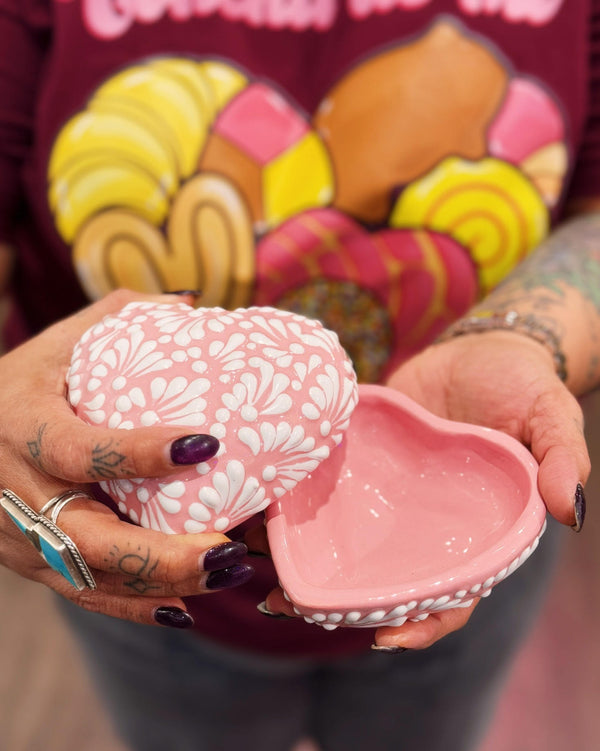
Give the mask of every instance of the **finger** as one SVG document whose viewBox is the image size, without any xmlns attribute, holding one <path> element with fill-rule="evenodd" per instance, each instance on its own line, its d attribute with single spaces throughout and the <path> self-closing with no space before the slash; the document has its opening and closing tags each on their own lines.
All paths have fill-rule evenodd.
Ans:
<svg viewBox="0 0 600 751">
<path fill-rule="evenodd" d="M 5 357 L 6 370 L 27 370 L 29 378 L 11 382 L 10 405 L 15 414 L 12 423 L 18 425 L 22 456 L 33 466 L 52 476 L 79 483 L 122 477 L 165 476 L 183 465 L 191 465 L 210 460 L 220 448 L 218 440 L 201 432 L 174 426 L 160 426 L 129 431 L 94 427 L 77 418 L 65 398 L 65 375 L 75 343 L 82 333 L 106 314 L 120 310 L 124 304 L 133 300 L 182 302 L 178 295 L 154 296 L 118 291 L 55 325 Z M 32 390 L 44 408 L 42 417 L 30 407 Z M 0 435 L 5 442 L 14 441 L 11 435 Z"/>
<path fill-rule="evenodd" d="M 244 558 L 248 548 L 242 543 L 230 541 L 220 535 L 196 535 L 193 559 L 199 570 L 187 581 L 183 575 L 172 585 L 151 578 L 161 574 L 161 567 L 157 565 L 146 571 L 149 562 L 137 551 L 131 555 L 125 554 L 120 560 L 121 571 L 116 575 L 92 567 L 97 589 L 79 592 L 43 558 L 38 553 L 17 526 L 3 519 L 7 532 L 2 550 L 3 562 L 31 579 L 45 584 L 74 602 L 90 610 L 145 623 L 156 620 L 155 608 L 159 608 L 162 625 L 189 625 L 181 608 L 180 597 L 195 594 L 207 593 L 243 584 L 253 575 L 252 566 L 238 562 Z M 119 521 L 110 510 L 95 502 L 76 500 L 73 504 L 88 504 L 85 512 L 80 511 L 80 517 L 95 515 L 95 521 L 90 525 L 92 530 L 103 526 L 99 519 L 115 519 L 116 523 L 132 532 L 148 532 Z M 100 553 L 80 539 L 78 548 L 87 562 L 98 559 Z M 64 511 L 64 516 L 71 516 L 70 523 L 61 526 L 75 543 L 74 514 Z M 139 606 L 126 601 L 144 595 L 149 601 L 148 605 Z M 150 531 L 150 537 L 169 542 L 172 537 Z M 177 577 L 176 560 L 171 575 Z M 174 619 L 175 623 L 162 623 L 166 619 Z M 186 555 L 177 550 L 180 559 Z M 150 580 L 144 578 L 146 573 Z M 17 562 L 18 566 L 10 565 Z"/>
<path fill-rule="evenodd" d="M 480 598 L 475 598 L 469 605 L 431 614 L 426 619 L 414 622 L 409 620 L 402 627 L 382 627 L 376 630 L 375 641 L 376 646 L 409 649 L 424 649 L 431 645 L 448 634 L 463 627 L 469 619 Z M 263 614 L 278 618 L 287 618 L 296 616 L 292 605 L 285 597 L 281 588 L 276 588 L 270 592 L 265 601 L 259 608 Z"/>
<path fill-rule="evenodd" d="M 252 566 L 246 563 L 237 563 L 226 568 L 200 574 L 188 579 L 171 583 L 145 579 L 135 575 L 126 576 L 110 574 L 100 571 L 94 571 L 97 588 L 106 594 L 121 596 L 161 597 L 159 598 L 176 597 L 181 598 L 209 594 L 226 589 L 230 589 L 246 583 L 254 574 L 254 570 Z"/>
<path fill-rule="evenodd" d="M 576 505 L 579 497 L 578 486 L 584 486 L 589 476 L 591 465 L 583 430 L 583 415 L 577 400 L 561 384 L 556 391 L 540 397 L 535 406 L 535 411 L 531 419 L 531 450 L 539 465 L 538 486 L 543 499 L 550 513 L 561 523 L 572 526 L 577 524 L 576 513 Z"/>
<path fill-rule="evenodd" d="M 183 600 L 176 597 L 133 597 L 129 595 L 123 595 L 119 596 L 107 593 L 99 589 L 93 590 L 87 589 L 77 593 L 61 576 L 48 569 L 40 575 L 38 580 L 75 604 L 91 612 L 98 613 L 133 622 L 148 625 L 159 625 L 180 628 L 188 628 L 194 625 L 193 619 L 189 614 Z"/>
<path fill-rule="evenodd" d="M 63 397 L 57 397 L 45 408 L 43 421 L 32 421 L 24 432 L 25 440 L 23 446 L 25 458 L 34 466 L 52 477 L 79 484 L 120 478 L 164 476 L 175 472 L 183 467 L 209 461 L 216 455 L 220 447 L 219 440 L 205 433 L 191 433 L 180 426 L 156 426 L 126 430 L 111 429 L 88 425 L 74 415 Z"/>
<path fill-rule="evenodd" d="M 203 574 L 228 568 L 241 563 L 248 550 L 244 543 L 232 541 L 221 533 L 168 534 L 140 527 L 121 520 L 109 509 L 100 502 L 75 500 L 61 513 L 57 522 L 62 530 L 72 538 L 90 568 L 115 576 L 124 577 L 133 587 L 137 581 L 175 584 L 194 579 L 198 582 Z"/>
<path fill-rule="evenodd" d="M 183 581 L 193 579 L 198 582 L 207 579 L 208 574 L 230 569 L 245 560 L 248 548 L 243 542 L 231 540 L 221 533 L 169 534 L 143 528 L 122 520 L 110 509 L 101 502 L 82 497 L 70 501 L 53 521 L 77 546 L 88 566 L 96 571 L 127 579 L 133 584 L 139 580 L 177 584 Z M 9 521 L 2 511 L 5 530 L 12 545 L 27 551 L 31 544 L 16 524 Z M 21 495 L 38 515 L 44 503 L 39 497 L 32 501 L 30 495 L 25 493 Z M 217 581 L 220 577 L 213 577 L 213 582 Z"/>
<path fill-rule="evenodd" d="M 270 592 L 264 602 L 260 604 L 259 609 L 264 615 L 280 618 L 293 618 L 299 616 L 294 610 L 293 606 L 285 597 L 281 588 L 277 587 Z"/>
<path fill-rule="evenodd" d="M 402 627 L 382 627 L 376 630 L 375 639 L 376 646 L 409 649 L 424 649 L 430 646 L 445 636 L 463 627 L 469 619 L 480 598 L 476 598 L 468 607 L 452 609 L 431 614 L 424 620 L 415 622 L 407 621 Z"/>
</svg>

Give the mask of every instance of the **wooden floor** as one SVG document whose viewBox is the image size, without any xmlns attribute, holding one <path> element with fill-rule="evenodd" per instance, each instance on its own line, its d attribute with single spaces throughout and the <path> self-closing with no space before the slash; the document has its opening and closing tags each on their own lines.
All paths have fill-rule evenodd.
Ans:
<svg viewBox="0 0 600 751">
<path fill-rule="evenodd" d="M 585 400 L 588 440 L 593 459 L 598 464 L 587 487 L 588 515 L 584 531 L 570 536 L 549 597 L 537 625 L 518 658 L 488 737 L 480 751 L 599 751 L 600 743 L 600 515 L 594 507 L 600 497 L 600 391 Z M 110 726 L 90 687 L 76 649 L 54 610 L 50 595 L 38 585 L 20 580 L 10 572 L 0 569 L 0 751 L 126 751 L 112 733 Z M 314 748 L 305 742 L 301 746 L 304 751 Z"/>
</svg>

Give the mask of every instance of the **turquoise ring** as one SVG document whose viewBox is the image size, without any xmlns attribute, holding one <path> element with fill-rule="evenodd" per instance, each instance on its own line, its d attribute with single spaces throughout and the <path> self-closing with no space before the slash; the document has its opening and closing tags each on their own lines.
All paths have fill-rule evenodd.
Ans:
<svg viewBox="0 0 600 751">
<path fill-rule="evenodd" d="M 94 577 L 73 540 L 58 527 L 55 522 L 57 515 L 52 520 L 34 510 L 12 491 L 4 488 L 0 496 L 0 505 L 15 525 L 27 538 L 50 567 L 61 575 L 77 590 L 96 589 Z M 61 509 L 68 501 L 78 497 L 92 497 L 82 491 L 67 491 L 46 504 L 45 508 L 59 505 Z"/>
</svg>

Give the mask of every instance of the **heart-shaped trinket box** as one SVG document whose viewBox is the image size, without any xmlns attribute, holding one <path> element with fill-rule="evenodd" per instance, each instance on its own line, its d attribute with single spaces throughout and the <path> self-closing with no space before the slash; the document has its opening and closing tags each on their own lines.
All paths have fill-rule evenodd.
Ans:
<svg viewBox="0 0 600 751">
<path fill-rule="evenodd" d="M 340 448 L 297 487 L 266 509 L 267 531 L 272 556 L 283 590 L 299 615 L 330 630 L 342 626 L 360 627 L 401 626 L 407 619 L 420 620 L 437 611 L 469 605 L 474 598 L 489 595 L 492 587 L 516 570 L 535 549 L 545 526 L 545 507 L 537 489 L 537 465 L 531 454 L 518 441 L 499 431 L 441 419 L 397 391 L 381 386 L 359 385 L 359 400 Z"/>
<path fill-rule="evenodd" d="M 168 477 L 108 480 L 99 484 L 135 523 L 169 533 L 220 531 L 225 532 L 280 498 L 311 472 L 340 444 L 358 398 L 355 372 L 336 335 L 316 321 L 289 312 L 259 307 L 228 311 L 218 308 L 192 308 L 188 305 L 135 302 L 89 329 L 75 347 L 67 378 L 68 398 L 76 414 L 89 424 L 124 429 L 160 424 L 181 426 L 187 433 L 210 433 L 222 442 L 216 459 L 178 470 Z"/>
</svg>

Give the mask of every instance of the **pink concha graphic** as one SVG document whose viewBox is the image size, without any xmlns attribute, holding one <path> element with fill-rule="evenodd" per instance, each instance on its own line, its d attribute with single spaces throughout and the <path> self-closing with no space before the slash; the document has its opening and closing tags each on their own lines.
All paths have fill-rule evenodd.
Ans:
<svg viewBox="0 0 600 751">
<path fill-rule="evenodd" d="M 308 123 L 302 119 L 290 104 L 275 90 L 261 83 L 253 83 L 232 99 L 214 123 L 213 130 L 228 139 L 260 164 L 265 165 L 306 135 L 309 130 Z"/>
<path fill-rule="evenodd" d="M 100 485 L 118 503 L 120 510 L 140 525 L 169 533 L 227 531 L 280 498 L 324 461 L 340 443 L 358 399 L 355 373 L 335 334 L 317 322 L 292 313 L 261 307 L 232 310 L 149 303 L 132 303 L 87 331 L 75 348 L 67 377 L 68 397 L 78 417 L 91 424 L 124 429 L 162 424 L 182 426 L 182 435 L 198 432 L 214 434 L 222 442 L 218 455 L 210 461 L 181 469 L 167 477 L 108 480 Z"/>
<path fill-rule="evenodd" d="M 539 85 L 525 78 L 515 78 L 510 82 L 505 99 L 488 132 L 489 153 L 493 156 L 518 165 L 526 158 L 543 147 L 551 143 L 564 140 L 564 124 L 562 115 L 556 103 Z"/>
</svg>

